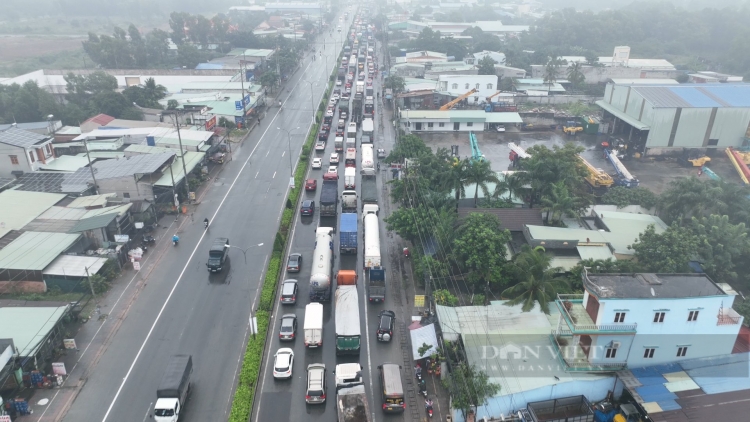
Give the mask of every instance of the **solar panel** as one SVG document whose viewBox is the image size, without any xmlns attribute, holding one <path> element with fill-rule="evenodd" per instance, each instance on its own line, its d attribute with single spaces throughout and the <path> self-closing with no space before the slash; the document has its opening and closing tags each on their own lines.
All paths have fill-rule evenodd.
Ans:
<svg viewBox="0 0 750 422">
<path fill-rule="evenodd" d="M 14 127 L 0 132 L 0 143 L 21 147 L 30 147 L 48 139 L 47 137 L 36 133 Z"/>
</svg>

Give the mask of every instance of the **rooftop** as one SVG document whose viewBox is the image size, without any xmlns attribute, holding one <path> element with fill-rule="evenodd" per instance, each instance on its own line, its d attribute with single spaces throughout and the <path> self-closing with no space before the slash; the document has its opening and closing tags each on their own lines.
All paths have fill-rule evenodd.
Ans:
<svg viewBox="0 0 750 422">
<path fill-rule="evenodd" d="M 74 156 L 68 155 L 61 155 L 52 161 L 40 166 L 41 170 L 56 171 L 75 171 L 89 164 L 87 157 Z"/>
<path fill-rule="evenodd" d="M 750 84 L 729 84 L 720 83 L 716 84 L 682 84 L 674 86 L 633 86 L 632 89 L 638 93 L 655 108 L 723 108 L 740 107 L 745 108 L 750 107 Z"/>
<path fill-rule="evenodd" d="M 67 205 L 67 208 L 83 208 L 102 207 L 106 205 L 108 199 L 116 196 L 116 193 L 109 193 L 105 194 L 97 195 L 92 195 L 76 198 Z"/>
<path fill-rule="evenodd" d="M 618 85 L 679 85 L 679 82 L 673 79 L 642 79 L 638 78 L 636 79 L 618 78 L 614 78 L 609 80 Z"/>
<path fill-rule="evenodd" d="M 116 119 L 114 117 L 104 114 L 98 114 L 88 119 L 81 124 L 94 123 L 100 126 L 104 126 Z"/>
<path fill-rule="evenodd" d="M 14 344 L 19 352 L 19 356 L 24 357 L 33 356 L 37 351 L 42 343 L 56 324 L 67 312 L 69 307 L 67 305 L 59 307 L 0 307 L 0 321 L 13 321 L 13 324 L 0 324 L 0 338 L 8 338 L 13 339 Z"/>
<path fill-rule="evenodd" d="M 92 257 L 81 255 L 61 255 L 43 270 L 43 274 L 68 277 L 86 277 L 92 274 L 96 274 L 106 262 L 108 258 L 102 257 Z"/>
<path fill-rule="evenodd" d="M 0 143 L 25 148 L 29 148 L 50 140 L 51 138 L 40 134 L 15 127 L 12 127 L 8 129 L 0 131 Z"/>
<path fill-rule="evenodd" d="M 198 166 L 206 154 L 197 152 L 187 151 L 181 156 L 176 157 L 171 166 L 171 171 L 164 171 L 164 173 L 160 179 L 154 182 L 154 186 L 172 187 L 174 182 L 175 185 L 180 183 L 180 181 L 184 178 L 183 159 L 185 162 L 185 167 L 189 173 Z"/>
<path fill-rule="evenodd" d="M 65 198 L 65 195 L 40 192 L 29 192 L 16 189 L 11 189 L 0 192 L 0 230 L 0 239 L 12 230 L 18 230 L 22 228 L 56 204 Z"/>
<path fill-rule="evenodd" d="M 61 254 L 80 238 L 80 234 L 53 233 L 43 232 L 33 232 L 29 231 L 24 233 L 4 248 L 0 250 L 0 268 L 4 269 L 36 271 L 42 271 Z"/>
<path fill-rule="evenodd" d="M 142 174 L 150 174 L 159 171 L 166 163 L 172 159 L 176 154 L 171 152 L 165 153 L 136 155 L 117 159 L 98 161 L 92 164 L 94 169 L 95 177 L 99 180 L 111 179 Z"/>
<path fill-rule="evenodd" d="M 84 217 L 87 211 L 84 209 L 53 206 L 39 216 L 23 228 L 24 231 L 46 232 L 65 233 L 69 233 L 70 229 L 76 225 L 80 219 Z"/>
<path fill-rule="evenodd" d="M 463 219 L 472 213 L 479 213 L 495 215 L 499 218 L 502 229 L 506 229 L 510 231 L 523 231 L 524 226 L 528 224 L 539 225 L 543 224 L 542 214 L 540 209 L 524 208 L 500 208 L 490 209 L 461 207 L 458 211 L 459 219 Z"/>
<path fill-rule="evenodd" d="M 587 291 L 602 299 L 612 298 L 618 299 L 683 298 L 714 296 L 724 296 L 728 295 L 705 274 L 665 274 L 639 273 L 637 274 L 585 274 L 584 285 Z"/>
<path fill-rule="evenodd" d="M 502 113 L 487 113 L 483 110 L 447 110 L 443 111 L 437 110 L 406 110 L 401 112 L 402 119 L 429 119 L 464 122 L 469 121 L 482 123 L 484 122 L 507 123 L 521 123 L 522 121 L 519 114 L 510 112 Z"/>
<path fill-rule="evenodd" d="M 93 216 L 79 220 L 75 226 L 69 230 L 70 233 L 78 233 L 90 230 L 107 227 L 113 220 L 117 217 L 118 213 L 112 212 L 113 213 L 102 214 Z"/>
<path fill-rule="evenodd" d="M 41 193 L 61 193 L 75 195 L 81 195 L 90 189 L 91 176 L 88 168 L 84 168 L 73 173 L 56 171 L 47 172 L 39 171 L 31 173 L 26 173 L 19 177 L 18 181 L 18 185 L 14 190 Z"/>
</svg>

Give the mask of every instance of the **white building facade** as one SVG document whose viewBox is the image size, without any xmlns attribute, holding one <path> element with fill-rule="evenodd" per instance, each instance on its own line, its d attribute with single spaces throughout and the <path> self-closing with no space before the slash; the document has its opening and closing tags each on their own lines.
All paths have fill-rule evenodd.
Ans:
<svg viewBox="0 0 750 422">
<path fill-rule="evenodd" d="M 498 91 L 498 77 L 495 75 L 440 75 L 438 81 L 438 91 L 447 92 L 456 97 L 463 95 L 473 89 L 478 91 L 467 98 L 468 104 L 479 104 L 485 101 L 486 98 Z"/>
<path fill-rule="evenodd" d="M 53 137 L 43 135 L 11 126 L 10 128 L 0 131 L 0 177 L 11 177 L 18 174 L 33 172 L 55 160 L 55 155 L 52 143 Z"/>
</svg>

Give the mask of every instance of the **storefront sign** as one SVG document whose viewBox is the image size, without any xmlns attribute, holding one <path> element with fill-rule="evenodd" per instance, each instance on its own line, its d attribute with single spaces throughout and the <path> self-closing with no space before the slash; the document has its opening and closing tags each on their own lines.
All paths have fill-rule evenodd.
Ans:
<svg viewBox="0 0 750 422">
<path fill-rule="evenodd" d="M 207 131 L 209 131 L 213 129 L 216 125 L 217 121 L 217 117 L 215 116 L 212 117 L 212 118 L 207 121 L 206 120 L 205 127 Z"/>
</svg>

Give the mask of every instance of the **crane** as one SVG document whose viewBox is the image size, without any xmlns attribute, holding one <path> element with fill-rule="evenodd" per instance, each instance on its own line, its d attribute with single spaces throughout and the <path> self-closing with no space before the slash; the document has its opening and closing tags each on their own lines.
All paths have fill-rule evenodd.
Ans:
<svg viewBox="0 0 750 422">
<path fill-rule="evenodd" d="M 472 162 L 479 162 L 484 161 L 484 156 L 479 149 L 477 139 L 474 133 L 470 131 L 470 142 L 472 153 Z"/>
<path fill-rule="evenodd" d="M 441 107 L 440 107 L 439 111 L 446 111 L 451 109 L 458 103 L 463 100 L 467 98 L 478 91 L 475 89 L 473 89 L 468 92 L 447 103 Z"/>
<path fill-rule="evenodd" d="M 525 149 L 519 146 L 512 142 L 507 144 L 511 151 L 509 154 L 509 158 L 513 166 L 517 166 L 520 159 L 524 159 L 532 157 L 531 155 L 525 151 Z"/>
<path fill-rule="evenodd" d="M 501 93 L 503 91 L 497 91 L 497 92 L 485 98 L 487 103 L 491 103 L 492 98 L 493 98 Z"/>
<path fill-rule="evenodd" d="M 605 148 L 604 150 L 606 158 L 608 159 L 615 169 L 618 176 L 618 179 L 615 181 L 616 185 L 630 188 L 637 187 L 639 183 L 638 179 L 633 176 L 622 163 L 618 157 L 616 151 Z"/>
<path fill-rule="evenodd" d="M 492 102 L 493 98 L 502 93 L 502 91 L 497 91 L 497 92 L 487 97 L 486 96 L 485 112 L 491 112 L 495 111 L 506 112 L 516 112 L 517 110 L 512 100 L 506 101 Z"/>
<path fill-rule="evenodd" d="M 585 179 L 593 189 L 607 188 L 611 187 L 615 183 L 611 176 L 601 169 L 596 168 L 592 165 L 580 155 L 578 155 L 579 160 L 585 165 L 588 171 L 589 175 L 585 177 Z"/>
</svg>

